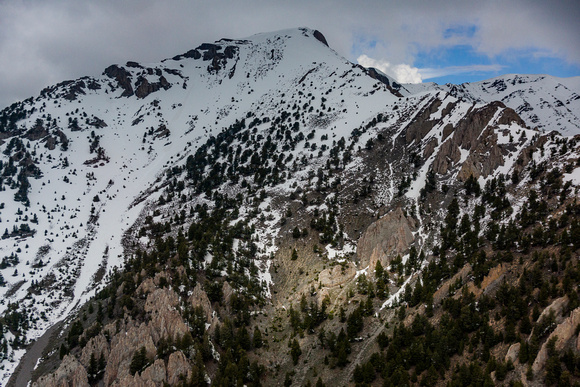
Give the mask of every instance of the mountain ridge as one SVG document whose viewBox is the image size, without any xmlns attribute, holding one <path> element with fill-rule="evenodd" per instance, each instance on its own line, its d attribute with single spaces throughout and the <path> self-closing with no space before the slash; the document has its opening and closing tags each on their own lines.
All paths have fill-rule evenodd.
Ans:
<svg viewBox="0 0 580 387">
<path fill-rule="evenodd" d="M 390 264 L 399 254 L 412 272 L 390 285 L 394 294 L 379 306 L 378 313 L 389 314 L 427 264 L 442 237 L 434 226 L 443 220 L 453 197 L 442 191 L 461 192 L 464 184 L 485 185 L 503 176 L 512 176 L 513 193 L 505 197 L 517 208 L 524 205 L 533 176 L 557 167 L 563 170 L 555 179 L 570 181 L 567 193 L 580 183 L 575 166 L 578 148 L 574 138 L 545 134 L 531 126 L 532 113 L 519 117 L 521 103 L 539 102 L 539 98 L 493 102 L 483 98 L 496 93 L 473 91 L 482 85 L 498 88 L 509 76 L 470 85 L 429 87 L 397 84 L 387 77 L 349 62 L 327 47 L 326 39 L 316 30 L 296 29 L 252 36 L 243 40 L 219 40 L 151 65 L 135 63 L 108 66 L 100 77 L 88 77 L 44 89 L 39 97 L 14 104 L 0 113 L 3 159 L 2 221 L 16 227 L 2 239 L 4 288 L 0 288 L 8 303 L 0 303 L 5 316 L 18 316 L 18 321 L 2 331 L 4 338 L 36 338 L 63 316 L 74 316 L 93 297 L 108 291 L 107 281 L 119 281 L 121 267 L 141 266 L 143 252 L 160 249 L 168 235 L 167 260 L 175 253 L 186 274 L 205 278 L 196 294 L 211 313 L 226 314 L 213 293 L 212 281 L 238 297 L 248 297 L 257 315 L 264 309 L 278 316 L 298 302 L 300 294 L 313 293 L 314 278 L 320 278 L 320 304 L 327 294 L 336 314 L 346 292 L 341 287 L 352 284 L 362 275 L 373 277 L 372 263 Z M 572 133 L 578 128 L 576 91 L 571 91 L 569 115 L 536 115 L 543 128 L 565 126 Z M 380 245 L 393 232 L 377 227 L 378 237 L 364 234 L 385 217 L 398 221 L 400 240 Z M 23 350 L 18 341 L 4 352 L 2 381 L 7 380 Z M 123 351 L 118 358 L 119 375 L 108 367 L 104 377 L 112 382 L 128 372 L 132 353 Z M 213 239 L 204 249 L 195 244 L 206 239 L 203 228 L 211 229 L 213 216 L 220 225 L 214 232 L 225 240 Z M 158 273 L 147 287 L 153 295 L 163 283 Z M 376 240 L 364 249 L 372 253 L 357 257 L 358 242 Z M 501 203 L 495 204 L 506 226 L 512 217 Z M 177 305 L 182 305 L 190 295 L 176 286 Z M 418 262 L 410 251 L 412 247 L 424 255 Z M 123 312 L 112 302 L 111 317 Z M 158 346 L 160 338 L 153 334 L 151 343 Z M 195 255 L 188 264 L 183 255 Z M 176 247 L 182 240 L 185 252 Z"/>
</svg>

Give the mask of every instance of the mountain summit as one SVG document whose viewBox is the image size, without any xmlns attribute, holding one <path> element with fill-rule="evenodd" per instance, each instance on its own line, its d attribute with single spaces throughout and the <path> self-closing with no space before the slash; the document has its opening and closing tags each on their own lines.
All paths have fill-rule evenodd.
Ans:
<svg viewBox="0 0 580 387">
<path fill-rule="evenodd" d="M 484 297 L 498 292 L 500 276 L 517 282 L 545 250 L 566 247 L 551 284 L 541 300 L 527 300 L 541 309 L 565 295 L 570 301 L 553 322 L 554 326 L 574 318 L 574 293 L 562 283 L 576 268 L 570 259 L 577 256 L 579 158 L 580 108 L 578 79 L 510 75 L 479 83 L 459 85 L 401 85 L 379 71 L 352 64 L 332 50 L 319 30 L 299 28 L 204 44 L 160 63 L 111 65 L 100 75 L 62 82 L 0 112 L 0 218 L 5 227 L 1 241 L 0 288 L 2 384 L 34 380 L 41 386 L 73 381 L 81 385 L 151 385 L 201 383 L 287 384 L 372 382 L 377 374 L 385 380 L 414 377 L 449 380 L 456 374 L 429 370 L 415 358 L 390 368 L 393 352 L 386 361 L 383 356 L 416 321 L 424 327 L 476 307 L 475 297 L 498 316 L 504 311 Z M 507 356 L 508 348 L 496 335 L 481 345 L 474 337 L 490 327 L 490 321 L 477 319 L 462 335 L 461 343 L 487 355 L 466 359 L 455 343 L 437 361 L 442 370 L 469 364 Z M 496 317 L 497 336 L 525 317 L 523 311 L 516 322 Z M 538 350 L 533 373 L 546 374 L 546 355 Z M 559 331 L 558 351 L 568 348 L 572 339 Z M 32 356 L 49 342 L 42 362 Z M 550 332 L 536 338 L 537 345 L 548 343 Z M 527 372 L 527 357 L 514 372 Z M 463 286 L 465 298 L 450 297 Z M 32 351 L 25 346 L 41 337 Z M 519 336 L 533 338 L 525 328 Z"/>
</svg>

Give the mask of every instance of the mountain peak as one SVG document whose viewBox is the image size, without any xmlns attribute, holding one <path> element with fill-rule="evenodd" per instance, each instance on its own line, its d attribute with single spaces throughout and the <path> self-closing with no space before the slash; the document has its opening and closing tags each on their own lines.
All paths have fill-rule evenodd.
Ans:
<svg viewBox="0 0 580 387">
<path fill-rule="evenodd" d="M 153 372 L 129 373 L 132 354 L 146 341 L 148 355 L 156 366 L 168 368 L 179 357 L 184 369 L 192 369 L 192 351 L 165 354 L 159 333 L 178 327 L 198 327 L 194 341 L 228 319 L 268 330 L 270 344 L 284 342 L 291 337 L 286 318 L 298 301 L 303 314 L 324 304 L 337 317 L 344 306 L 344 318 L 332 320 L 312 312 L 308 331 L 322 327 L 331 335 L 338 335 L 347 313 L 371 321 L 372 309 L 377 308 L 376 331 L 364 330 L 360 337 L 378 336 L 391 316 L 386 307 L 398 305 L 429 264 L 461 247 L 463 253 L 448 261 L 458 270 L 488 236 L 496 245 L 521 208 L 530 188 L 553 196 L 550 211 L 560 210 L 579 184 L 578 143 L 558 135 L 544 135 L 530 123 L 571 130 L 578 126 L 578 85 L 543 77 L 527 84 L 512 81 L 514 77 L 458 86 L 399 85 L 380 71 L 353 64 L 329 48 L 323 33 L 306 27 L 200 44 L 183 54 L 152 64 L 129 62 L 107 66 L 102 75 L 63 82 L 0 112 L 0 218 L 5 227 L 0 243 L 0 312 L 10 317 L 0 327 L 0 382 L 4 386 L 28 340 L 36 339 L 64 316 L 79 320 L 68 326 L 86 335 L 68 334 L 62 354 L 79 358 L 79 373 L 91 368 L 90 376 L 130 381 Z M 344 352 L 343 367 L 322 371 L 324 358 L 337 365 L 337 355 L 315 349 L 307 363 L 320 365 L 323 378 L 337 385 L 349 384 L 359 354 L 366 356 L 358 339 L 362 324 L 355 331 L 352 318 L 343 343 L 354 346 L 351 366 Z M 266 385 L 279 385 L 285 372 L 295 371 L 285 346 L 269 345 L 255 356 L 259 361 L 268 358 L 281 365 L 281 372 L 266 371 Z M 346 296 L 356 289 L 372 292 L 363 282 L 380 278 L 377 262 L 389 273 L 373 286 L 385 303 Z M 77 306 L 100 296 L 85 319 L 77 318 Z M 92 352 L 109 360 L 98 370 L 89 364 Z M 206 353 L 224 353 L 224 343 L 209 335 L 214 350 Z M 307 335 L 299 343 L 314 349 L 317 335 Z M 305 385 L 307 368 L 297 371 L 295 384 Z M 97 319 L 108 336 L 89 327 Z M 454 242 L 455 229 L 462 229 L 466 239 Z M 188 310 L 201 304 L 204 317 Z M 274 328 L 267 315 L 283 321 Z M 56 364 L 59 350 L 54 350 L 50 364 Z M 217 367 L 211 366 L 207 374 L 214 379 Z M 546 243 L 543 232 L 533 243 Z M 503 222 L 488 231 L 491 220 Z M 440 278 L 452 278 L 446 267 Z M 122 339 L 129 330 L 135 340 Z M 518 218 L 534 222 L 528 213 Z M 158 308 L 163 316 L 149 317 Z M 353 310 L 364 303 L 366 312 Z M 188 311 L 185 323 L 179 311 Z"/>
</svg>

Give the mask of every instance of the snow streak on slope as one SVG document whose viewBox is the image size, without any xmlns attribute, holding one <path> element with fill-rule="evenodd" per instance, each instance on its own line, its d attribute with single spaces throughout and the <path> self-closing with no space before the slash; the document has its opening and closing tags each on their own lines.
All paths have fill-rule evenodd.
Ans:
<svg viewBox="0 0 580 387">
<path fill-rule="evenodd" d="M 7 231 L 0 243 L 0 258 L 7 257 L 0 270 L 7 284 L 0 288 L 0 314 L 15 308 L 34 318 L 26 336 L 32 340 L 96 293 L 113 267 L 121 265 L 131 249 L 126 233 L 138 230 L 147 214 L 159 221 L 184 209 L 178 200 L 158 206 L 173 170 L 183 167 L 189 156 L 206 146 L 216 153 L 213 165 L 232 166 L 228 157 L 235 153 L 260 154 L 266 143 L 273 144 L 277 159 L 263 161 L 274 170 L 276 162 L 299 165 L 285 170 L 283 177 L 275 184 L 259 187 L 254 176 L 247 175 L 248 183 L 269 194 L 258 207 L 258 217 L 249 204 L 239 209 L 239 218 L 256 227 L 258 275 L 269 297 L 272 278 L 269 272 L 284 214 L 272 196 L 287 197 L 297 189 L 321 183 L 327 164 L 336 161 L 336 169 L 342 172 L 341 192 L 360 192 L 362 174 L 376 176 L 373 198 L 377 208 L 389 206 L 397 200 L 418 203 L 431 166 L 450 136 L 446 128 L 458 126 L 468 115 L 500 96 L 508 106 L 521 105 L 520 96 L 540 110 L 540 95 L 556 88 L 572 115 L 538 115 L 543 126 L 562 123 L 564 132 L 576 130 L 578 98 L 573 96 L 579 85 L 564 79 L 565 88 L 543 78 L 532 82 L 538 94 L 527 98 L 521 82 L 510 79 L 504 90 L 494 82 L 477 86 L 395 85 L 390 79 L 349 62 L 328 48 L 315 30 L 293 29 L 236 40 L 224 39 L 155 64 L 127 63 L 108 67 L 102 75 L 63 83 L 42 91 L 39 97 L 16 104 L 0 113 L 0 150 L 2 181 L 0 217 Z M 513 131 L 517 141 L 501 169 L 509 172 L 518 153 L 537 132 L 495 121 L 505 109 L 500 108 L 488 126 L 500 145 L 509 148 Z M 243 119 L 247 128 L 243 135 L 234 136 L 223 153 L 207 144 Z M 354 241 L 345 232 L 346 248 L 326 247 L 327 256 L 342 259 L 354 251 Z M 247 193 L 239 183 L 224 182 L 211 191 L 233 197 Z M 378 141 L 389 146 L 372 165 L 363 153 Z M 186 185 L 183 191 L 189 205 L 213 203 Z M 406 131 L 414 122 L 429 122 L 429 129 L 414 139 L 406 139 Z M 464 146 L 459 159 L 451 163 L 445 179 L 455 178 L 462 163 L 470 156 Z M 20 174 L 29 176 L 28 207 L 17 194 Z M 3 385 L 17 363 L 5 361 L 0 381 Z M 418 172 L 409 166 L 409 157 L 424 159 Z M 375 218 L 376 207 L 356 209 Z M 318 203 L 316 210 L 328 210 L 327 203 Z M 143 237 L 137 241 L 145 246 L 152 241 Z M 435 144 L 429 155 L 424 152 L 428 144 Z M 405 179 L 407 192 L 400 188 Z M 16 362 L 22 351 L 13 355 Z M 558 104 L 550 100 L 550 109 Z M 422 237 L 423 227 L 416 233 Z"/>
<path fill-rule="evenodd" d="M 349 136 L 352 129 L 389 103 L 398 99 L 383 84 L 368 76 L 365 70 L 343 59 L 314 37 L 313 30 L 297 29 L 268 34 L 259 34 L 244 40 L 226 40 L 200 46 L 196 49 L 156 64 L 143 65 L 131 62 L 124 66 L 112 65 L 99 77 L 87 77 L 43 90 L 40 96 L 15 105 L 4 111 L 4 141 L 0 149 L 17 162 L 21 172 L 28 160 L 17 158 L 10 139 L 20 136 L 22 151 L 40 171 L 36 179 L 29 175 L 28 206 L 14 198 L 18 172 L 6 177 L 0 199 L 5 204 L 0 214 L 7 231 L 0 243 L 0 254 L 8 257 L 15 253 L 19 260 L 11 260 L 1 271 L 7 285 L 0 288 L 0 313 L 16 305 L 34 320 L 26 335 L 31 340 L 42 334 L 48 327 L 95 294 L 108 270 L 123 263 L 123 234 L 146 210 L 148 201 L 158 199 L 165 171 L 183 163 L 185 158 L 210 138 L 250 112 L 277 114 L 284 104 L 294 104 L 300 94 L 303 100 L 326 101 L 305 115 L 302 131 L 305 135 L 312 129 L 320 129 L 310 143 L 320 142 L 324 133 L 330 142 Z M 11 233 L 13 225 L 16 229 L 25 224 L 35 233 Z M 6 380 L 15 364 L 6 361 L 2 380 Z M 291 152 L 295 158 L 304 156 L 305 150 L 297 148 Z M 262 277 L 269 282 L 266 262 Z M 12 357 L 16 361 L 21 353 Z"/>
</svg>

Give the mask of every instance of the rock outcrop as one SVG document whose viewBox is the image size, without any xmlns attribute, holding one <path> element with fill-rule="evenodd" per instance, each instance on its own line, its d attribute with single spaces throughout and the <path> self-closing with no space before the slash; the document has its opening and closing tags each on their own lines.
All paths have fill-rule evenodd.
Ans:
<svg viewBox="0 0 580 387">
<path fill-rule="evenodd" d="M 163 359 L 157 359 L 154 363 L 141 372 L 140 377 L 146 383 L 154 382 L 156 386 L 162 385 L 167 379 L 166 368 Z"/>
<path fill-rule="evenodd" d="M 513 343 L 509 348 L 504 360 L 506 362 L 510 360 L 514 365 L 518 360 L 521 344 L 519 343 Z"/>
<path fill-rule="evenodd" d="M 61 364 L 57 370 L 53 373 L 42 377 L 32 384 L 33 387 L 59 387 L 63 386 L 80 387 L 89 387 L 87 371 L 75 357 L 71 355 L 66 355 L 63 359 Z"/>
<path fill-rule="evenodd" d="M 151 335 L 144 322 L 139 327 L 131 326 L 125 333 L 121 332 L 113 337 L 111 341 L 111 350 L 106 364 L 104 379 L 105 385 L 110 385 L 116 380 L 121 380 L 125 377 L 130 375 L 130 364 L 134 353 L 142 347 L 146 347 L 147 359 L 153 359 L 156 354 L 156 347 L 151 337 Z"/>
<path fill-rule="evenodd" d="M 90 363 L 91 355 L 95 354 L 94 355 L 97 360 L 103 353 L 104 358 L 109 358 L 110 347 L 105 337 L 102 333 L 90 339 L 82 350 L 80 361 L 83 366 L 88 369 Z"/>
<path fill-rule="evenodd" d="M 149 332 L 153 341 L 157 342 L 162 338 L 172 337 L 175 338 L 180 338 L 189 331 L 189 330 L 180 314 L 176 309 L 179 301 L 177 294 L 171 289 L 166 288 L 162 289 L 157 289 L 148 295 L 145 305 L 145 311 L 152 317 L 148 324 Z"/>
<path fill-rule="evenodd" d="M 445 174 L 453 167 L 460 167 L 457 178 L 463 182 L 472 175 L 476 178 L 481 176 L 486 177 L 493 173 L 498 167 L 504 165 L 504 153 L 508 152 L 498 142 L 497 134 L 493 125 L 506 125 L 512 123 L 523 124 L 521 118 L 511 109 L 507 108 L 500 102 L 495 102 L 478 109 L 473 109 L 457 124 L 452 136 L 448 137 L 451 132 L 449 126 L 444 129 L 443 138 L 446 138 L 436 156 L 431 168 L 435 172 L 439 174 Z M 461 149 L 468 150 L 469 154 L 460 166 L 456 164 L 461 160 Z M 498 109 L 502 110 L 496 118 Z"/>
<path fill-rule="evenodd" d="M 328 47 L 328 44 L 326 39 L 322 33 L 320 31 L 316 30 L 313 32 L 313 36 L 322 43 Z"/>
<path fill-rule="evenodd" d="M 185 377 L 186 381 L 191 378 L 191 367 L 182 351 L 177 351 L 172 353 L 169 357 L 167 367 L 167 382 L 171 385 L 177 385 L 181 378 Z"/>
<path fill-rule="evenodd" d="M 355 267 L 351 265 L 335 265 L 321 271 L 319 275 L 319 281 L 322 286 L 327 287 L 332 287 L 337 286 L 346 282 L 354 277 L 356 273 Z"/>
<path fill-rule="evenodd" d="M 452 165 L 460 161 L 461 153 L 458 146 L 454 143 L 453 138 L 449 138 L 442 144 L 432 164 L 431 168 L 435 173 L 442 174 L 446 174 Z"/>
<path fill-rule="evenodd" d="M 383 266 L 388 266 L 390 260 L 407 251 L 410 245 L 415 239 L 412 232 L 416 227 L 415 220 L 405 215 L 401 208 L 397 208 L 370 225 L 358 241 L 357 254 L 362 268 L 370 267 L 369 272 L 371 276 L 377 262 L 380 261 Z"/>
<path fill-rule="evenodd" d="M 467 277 L 471 272 L 472 268 L 470 264 L 466 264 L 463 268 L 450 279 L 444 282 L 442 286 L 433 294 L 433 301 L 434 305 L 438 305 L 442 302 L 444 298 L 448 296 L 451 285 L 455 283 L 460 277 L 465 284 Z"/>
<path fill-rule="evenodd" d="M 532 370 L 536 374 L 543 369 L 548 359 L 548 348 L 547 350 L 548 343 L 552 338 L 556 338 L 555 349 L 557 352 L 561 352 L 569 342 L 572 339 L 576 337 L 576 329 L 580 322 L 580 307 L 572 311 L 569 317 L 564 320 L 561 324 L 559 324 L 544 343 L 537 355 L 532 366 Z"/>
<path fill-rule="evenodd" d="M 436 98 L 417 115 L 411 124 L 407 127 L 406 134 L 406 143 L 410 144 L 414 142 L 419 143 L 425 136 L 439 121 L 438 119 L 430 120 L 431 115 L 437 111 L 440 107 L 442 103 L 440 99 Z"/>
<path fill-rule="evenodd" d="M 563 296 L 554 300 L 551 304 L 544 309 L 536 321 L 538 322 L 542 321 L 542 319 L 546 318 L 552 311 L 557 323 L 561 323 L 563 320 L 563 314 L 568 304 L 569 300 L 567 296 Z"/>
<path fill-rule="evenodd" d="M 105 69 L 104 74 L 110 78 L 115 79 L 119 87 L 121 87 L 124 91 L 122 94 L 123 97 L 128 97 L 134 94 L 132 85 L 131 80 L 131 73 L 124 68 L 117 65 L 111 65 Z"/>
<path fill-rule="evenodd" d="M 213 310 L 209 299 L 206 292 L 203 289 L 199 283 L 197 283 L 188 301 L 193 307 L 201 307 L 203 311 L 206 321 L 210 325 L 209 329 L 211 333 L 219 321 L 216 316 L 214 316 Z M 229 289 L 231 289 L 231 292 L 228 297 L 231 297 L 231 294 L 233 294 L 233 289 L 228 285 Z"/>
<path fill-rule="evenodd" d="M 164 76 L 160 76 L 158 82 L 150 82 L 147 78 L 143 77 L 139 77 L 136 84 L 135 95 L 138 98 L 144 98 L 148 96 L 148 95 L 161 89 L 168 90 L 171 86 L 171 85 Z"/>
</svg>

